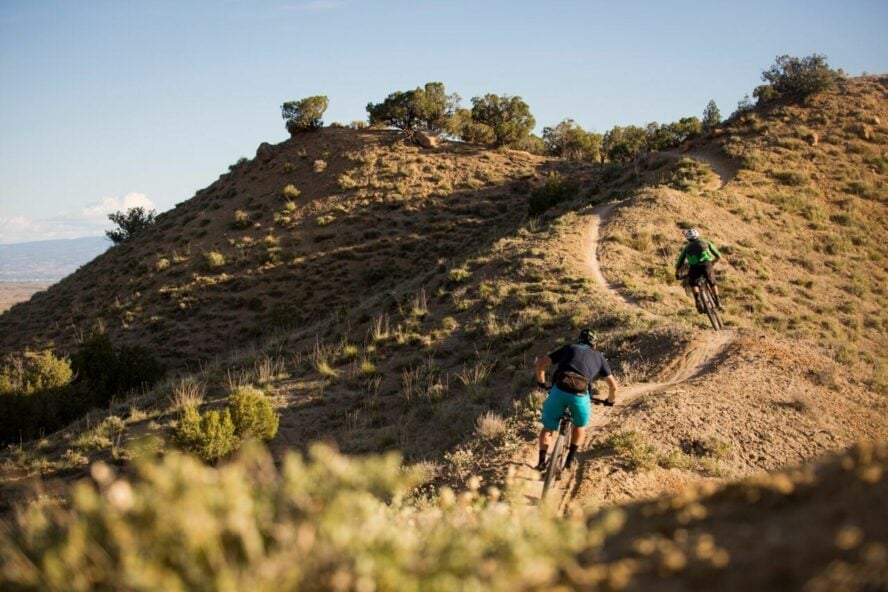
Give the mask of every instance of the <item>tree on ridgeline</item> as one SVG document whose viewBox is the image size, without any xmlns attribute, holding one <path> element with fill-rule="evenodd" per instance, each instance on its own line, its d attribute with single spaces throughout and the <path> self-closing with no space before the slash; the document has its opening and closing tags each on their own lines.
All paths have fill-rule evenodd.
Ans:
<svg viewBox="0 0 888 592">
<path fill-rule="evenodd" d="M 648 130 L 634 125 L 624 126 L 616 126 L 604 134 L 602 147 L 609 161 L 619 163 L 625 163 L 633 161 L 644 151 L 648 144 Z"/>
<path fill-rule="evenodd" d="M 472 117 L 472 110 L 467 108 L 461 108 L 456 110 L 448 128 L 448 134 L 465 142 L 476 144 L 492 144 L 494 141 L 494 135 L 491 128 L 476 121 Z"/>
<path fill-rule="evenodd" d="M 533 154 L 542 156 L 548 153 L 546 145 L 543 139 L 535 134 L 531 133 L 512 146 L 513 148 Z"/>
<path fill-rule="evenodd" d="M 677 147 L 687 140 L 692 138 L 700 133 L 702 129 L 702 125 L 700 121 L 697 117 L 685 117 L 676 122 L 662 125 L 655 124 L 649 124 L 648 129 L 649 139 L 647 147 L 650 150 L 664 151 L 673 149 Z M 652 125 L 657 127 L 652 129 Z"/>
<path fill-rule="evenodd" d="M 573 120 L 568 118 L 553 127 L 547 127 L 543 129 L 542 137 L 548 153 L 554 156 L 571 159 L 600 161 L 603 137 L 601 134 L 586 131 Z"/>
<path fill-rule="evenodd" d="M 289 101 L 282 104 L 282 116 L 285 121 L 287 131 L 292 135 L 305 131 L 310 131 L 320 128 L 323 124 L 322 118 L 324 113 L 328 107 L 329 102 L 327 96 L 312 96 L 296 101 Z"/>
<path fill-rule="evenodd" d="M 819 54 L 813 54 L 804 58 L 799 58 L 787 55 L 778 56 L 770 68 L 762 72 L 762 78 L 766 84 L 760 86 L 755 89 L 753 95 L 761 105 L 780 98 L 799 100 L 834 87 L 840 74 L 829 67 L 826 56 Z"/>
<path fill-rule="evenodd" d="M 140 232 L 154 224 L 156 215 L 156 210 L 147 211 L 142 207 L 135 207 L 127 210 L 126 212 L 118 211 L 108 215 L 108 218 L 117 225 L 116 229 L 110 230 L 105 233 L 110 240 L 115 244 L 120 244 L 130 239 L 134 235 Z"/>
<path fill-rule="evenodd" d="M 482 97 L 472 97 L 472 108 L 471 115 L 474 122 L 489 127 L 493 136 L 493 145 L 498 147 L 515 145 L 528 136 L 536 123 L 528 105 L 521 97 L 517 96 L 487 94 Z"/>
<path fill-rule="evenodd" d="M 714 100 L 710 100 L 703 112 L 702 128 L 707 132 L 713 131 L 721 123 L 721 114 Z"/>
<path fill-rule="evenodd" d="M 460 97 L 456 94 L 447 95 L 443 82 L 428 82 L 422 88 L 406 91 L 395 91 L 380 103 L 368 103 L 367 108 L 369 125 L 380 125 L 396 128 L 406 132 L 421 130 L 436 134 L 448 131 L 452 126 L 452 121 L 459 107 Z"/>
</svg>

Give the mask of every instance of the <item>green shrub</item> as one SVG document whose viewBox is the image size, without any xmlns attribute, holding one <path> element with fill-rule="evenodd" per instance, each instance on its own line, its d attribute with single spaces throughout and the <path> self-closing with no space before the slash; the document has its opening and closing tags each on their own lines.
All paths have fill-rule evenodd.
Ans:
<svg viewBox="0 0 888 592">
<path fill-rule="evenodd" d="M 236 162 L 228 167 L 230 172 L 232 172 L 248 163 L 249 159 L 244 156 L 240 156 Z"/>
<path fill-rule="evenodd" d="M 644 441 L 642 435 L 633 430 L 616 432 L 608 438 L 607 443 L 626 463 L 631 470 L 644 469 L 649 469 L 656 465 L 656 450 L 654 446 Z"/>
<path fill-rule="evenodd" d="M 791 186 L 799 186 L 807 184 L 809 182 L 810 178 L 807 173 L 796 171 L 773 171 L 772 176 L 783 184 Z"/>
<path fill-rule="evenodd" d="M 18 355 L 7 355 L 3 362 L 3 366 L 0 370 L 0 395 L 15 393 L 32 394 L 39 391 L 61 387 L 67 385 L 72 380 L 73 374 L 69 360 L 55 357 L 51 350 L 45 350 L 40 352 L 33 352 L 27 351 Z"/>
<path fill-rule="evenodd" d="M 377 367 L 372 361 L 368 359 L 363 359 L 359 367 L 359 371 L 361 375 L 365 377 L 369 377 L 376 376 L 379 372 Z"/>
<path fill-rule="evenodd" d="M 174 432 L 174 436 L 177 444 L 186 450 L 195 454 L 207 462 L 216 462 L 237 450 L 240 443 L 236 435 L 236 431 L 229 408 L 222 411 L 212 410 L 203 415 L 194 407 L 186 407 L 181 414 Z"/>
<path fill-rule="evenodd" d="M 224 266 L 226 262 L 223 254 L 216 251 L 209 251 L 204 254 L 204 260 L 206 267 L 210 270 L 215 270 Z"/>
<path fill-rule="evenodd" d="M 73 372 L 68 360 L 57 358 L 49 351 L 8 355 L 0 372 L 0 444 L 16 443 L 38 437 L 44 433 L 51 432 L 77 418 L 92 407 L 91 393 L 78 385 L 71 384 Z"/>
<path fill-rule="evenodd" d="M 293 184 L 288 184 L 281 190 L 282 197 L 288 200 L 292 200 L 295 199 L 301 195 L 301 191 Z"/>
<path fill-rule="evenodd" d="M 537 216 L 558 204 L 575 196 L 579 190 L 579 184 L 574 181 L 565 178 L 557 172 L 553 172 L 548 175 L 545 184 L 532 191 L 529 200 L 529 216 Z"/>
<path fill-rule="evenodd" d="M 447 278 L 449 283 L 456 284 L 463 283 L 471 277 L 471 272 L 464 267 L 456 267 L 448 270 Z"/>
<path fill-rule="evenodd" d="M 279 424 L 279 416 L 274 410 L 268 398 L 259 390 L 253 387 L 246 386 L 238 389 L 230 395 L 228 401 L 235 432 L 241 439 L 254 438 L 266 441 L 273 439 L 277 432 Z"/>
<path fill-rule="evenodd" d="M 245 229 L 250 227 L 252 223 L 249 213 L 243 210 L 236 210 L 234 213 L 234 217 L 231 225 L 233 229 Z"/>
<path fill-rule="evenodd" d="M 695 160 L 687 158 L 682 158 L 677 164 L 667 184 L 676 189 L 682 191 L 687 191 L 698 188 L 701 183 L 706 179 L 709 174 L 708 166 Z"/>
<path fill-rule="evenodd" d="M 76 383 L 85 383 L 91 395 L 93 405 L 103 407 L 116 395 L 122 395 L 133 389 L 153 384 L 164 374 L 163 368 L 146 349 L 139 347 L 123 346 L 115 348 L 105 333 L 95 333 L 81 345 L 79 349 L 71 358 L 71 366 L 76 375 Z"/>
<path fill-rule="evenodd" d="M 349 173 L 343 173 L 338 177 L 337 184 L 340 189 L 345 190 L 351 189 L 357 187 L 358 183 L 351 177 Z"/>
</svg>

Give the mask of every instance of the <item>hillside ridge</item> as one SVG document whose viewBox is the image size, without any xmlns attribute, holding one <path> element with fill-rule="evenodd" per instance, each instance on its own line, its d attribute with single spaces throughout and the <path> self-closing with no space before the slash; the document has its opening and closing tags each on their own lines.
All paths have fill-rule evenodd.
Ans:
<svg viewBox="0 0 888 592">
<path fill-rule="evenodd" d="M 600 416 L 583 453 L 583 472 L 566 488 L 577 501 L 610 505 L 671 493 L 697 481 L 727 481 L 799 463 L 863 439 L 885 438 L 887 407 L 882 396 L 885 330 L 884 293 L 884 176 L 878 160 L 888 127 L 869 123 L 869 140 L 847 120 L 864 107 L 880 118 L 885 99 L 863 78 L 805 105 L 785 105 L 742 116 L 678 154 L 651 154 L 637 162 L 604 166 L 456 143 L 429 150 L 406 144 L 392 131 L 329 129 L 297 136 L 231 171 L 160 219 L 153 228 L 112 250 L 44 294 L 0 316 L 0 343 L 5 351 L 51 343 L 63 354 L 100 320 L 114 342 L 144 345 L 175 369 L 167 380 L 6 456 L 9 498 L 34 473 L 84 476 L 88 463 L 119 458 L 119 445 L 102 431 L 108 418 L 121 442 L 156 433 L 170 449 L 183 393 L 192 393 L 202 410 L 220 410 L 233 389 L 245 385 L 261 387 L 281 419 L 270 448 L 277 459 L 316 440 L 331 440 L 347 455 L 397 450 L 427 472 L 430 493 L 445 485 L 462 488 L 475 476 L 505 488 L 535 437 L 541 400 L 531 387 L 532 360 L 573 338 L 581 325 L 596 329 L 627 396 L 616 413 Z M 688 224 L 698 226 L 724 250 L 722 285 L 729 331 L 714 336 L 671 274 L 675 251 Z M 719 175 L 695 155 L 720 154 Z M 538 215 L 529 216 L 530 200 L 549 199 Z M 848 283 L 859 288 L 852 299 L 838 300 Z M 872 222 L 865 235 L 858 229 L 861 220 Z"/>
</svg>

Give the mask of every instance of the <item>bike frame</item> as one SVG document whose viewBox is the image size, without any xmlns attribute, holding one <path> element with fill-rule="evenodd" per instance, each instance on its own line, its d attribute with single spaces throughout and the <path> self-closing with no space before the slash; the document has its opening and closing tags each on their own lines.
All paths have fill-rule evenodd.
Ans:
<svg viewBox="0 0 888 592">
<path fill-rule="evenodd" d="M 709 284 L 703 277 L 697 279 L 695 285 L 699 287 L 701 299 L 706 313 L 714 330 L 719 331 L 723 326 L 720 316 L 716 307 L 714 297 Z"/>
<path fill-rule="evenodd" d="M 694 284 L 690 284 L 687 274 L 680 276 L 684 283 L 684 286 L 692 291 L 694 286 L 699 289 L 700 297 L 704 310 L 707 315 L 714 330 L 718 331 L 724 327 L 719 313 L 715 305 L 714 297 L 709 284 L 704 277 L 700 277 L 695 280 Z"/>
</svg>

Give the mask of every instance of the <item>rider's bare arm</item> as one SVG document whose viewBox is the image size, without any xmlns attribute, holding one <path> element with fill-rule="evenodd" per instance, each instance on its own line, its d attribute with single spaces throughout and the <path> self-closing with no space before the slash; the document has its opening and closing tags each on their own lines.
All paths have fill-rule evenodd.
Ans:
<svg viewBox="0 0 888 592">
<path fill-rule="evenodd" d="M 605 379 L 609 389 L 609 395 L 607 400 L 611 403 L 616 402 L 616 397 L 618 385 L 614 377 L 612 375 L 607 377 Z"/>
<path fill-rule="evenodd" d="M 535 376 L 538 383 L 545 383 L 546 379 L 545 374 L 546 369 L 551 365 L 552 365 L 552 361 L 548 355 L 546 355 L 537 359 L 535 363 Z"/>
</svg>

